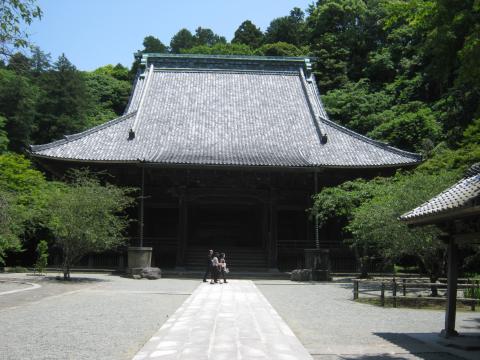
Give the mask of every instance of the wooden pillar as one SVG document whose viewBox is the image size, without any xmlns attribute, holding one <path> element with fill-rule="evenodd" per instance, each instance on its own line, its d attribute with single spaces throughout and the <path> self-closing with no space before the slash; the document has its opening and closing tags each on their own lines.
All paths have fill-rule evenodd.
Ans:
<svg viewBox="0 0 480 360">
<path fill-rule="evenodd" d="M 179 190 L 179 202 L 178 206 L 179 212 L 179 217 L 177 239 L 177 245 L 176 268 L 179 270 L 185 270 L 185 252 L 187 244 L 187 238 L 188 228 L 187 230 L 188 222 L 188 206 L 186 188 L 182 186 Z"/>
<path fill-rule="evenodd" d="M 141 189 L 140 204 L 139 225 L 139 246 L 143 248 L 144 236 L 144 209 L 145 187 L 145 168 L 142 164 L 141 169 Z"/>
<path fill-rule="evenodd" d="M 458 247 L 455 241 L 454 237 L 450 237 L 448 244 L 448 272 L 447 279 L 448 283 L 447 294 L 447 306 L 445 318 L 445 327 L 440 334 L 446 338 L 458 335 L 458 334 L 455 330 L 456 306 L 457 294 L 458 270 Z"/>
<path fill-rule="evenodd" d="M 315 242 L 315 246 L 318 250 L 320 248 L 319 229 L 319 221 L 317 216 L 315 216 L 314 221 L 314 226 Z M 315 196 L 318 192 L 318 174 L 315 170 L 314 175 L 314 194 Z"/>
<path fill-rule="evenodd" d="M 269 237 L 268 242 L 267 251 L 268 269 L 274 271 L 278 271 L 278 217 L 277 200 L 275 191 L 272 188 L 270 192 L 269 203 Z"/>
</svg>

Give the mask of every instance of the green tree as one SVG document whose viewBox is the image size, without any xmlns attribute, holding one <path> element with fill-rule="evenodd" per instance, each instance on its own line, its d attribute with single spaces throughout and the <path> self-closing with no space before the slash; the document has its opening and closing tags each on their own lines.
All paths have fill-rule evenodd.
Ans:
<svg viewBox="0 0 480 360">
<path fill-rule="evenodd" d="M 376 91 L 372 90 L 368 79 L 362 79 L 357 82 L 348 82 L 341 88 L 332 90 L 323 95 L 322 99 L 325 105 L 328 114 L 337 122 L 345 126 L 362 134 L 366 134 L 373 130 L 385 120 L 379 117 L 378 114 L 390 109 L 394 102 L 394 97 L 390 95 L 385 91 Z"/>
<path fill-rule="evenodd" d="M 14 214 L 11 209 L 11 195 L 1 190 L 0 191 L 0 264 L 4 264 L 7 252 L 12 251 L 19 251 L 21 248 L 21 243 L 19 238 L 18 229 L 18 223 L 16 223 Z"/>
<path fill-rule="evenodd" d="M 304 32 L 304 27 L 305 23 L 304 16 L 304 12 L 300 8 L 296 7 L 291 10 L 291 11 L 289 16 L 281 17 L 272 20 L 265 33 L 265 42 L 270 43 L 285 42 L 299 47 L 305 45 Z"/>
<path fill-rule="evenodd" d="M 118 63 L 118 64 L 114 66 L 110 64 L 108 65 L 103 66 L 93 71 L 93 73 L 101 75 L 106 75 L 112 77 L 117 80 L 124 81 L 130 81 L 129 72 L 128 68 L 124 67 L 122 64 Z"/>
<path fill-rule="evenodd" d="M 159 39 L 153 36 L 149 35 L 149 36 L 145 37 L 143 43 L 144 48 L 143 51 L 145 53 L 166 53 L 168 49 L 167 48 Z"/>
<path fill-rule="evenodd" d="M 23 29 L 23 25 L 29 25 L 36 19 L 40 19 L 42 14 L 41 10 L 36 4 L 36 0 L 4 0 L 0 2 L 0 57 L 8 57 L 13 53 L 14 49 L 29 46 L 28 35 Z"/>
<path fill-rule="evenodd" d="M 199 46 L 195 46 L 189 49 L 185 49 L 181 51 L 182 53 L 193 54 L 221 55 L 253 55 L 253 51 L 248 45 L 240 44 L 234 43 L 236 44 L 226 44 L 220 43 L 212 46 L 203 45 Z"/>
<path fill-rule="evenodd" d="M 311 7 L 306 22 L 307 34 L 313 54 L 319 58 L 315 69 L 321 90 L 325 92 L 343 85 L 349 81 L 356 81 L 365 76 L 369 58 L 380 60 L 374 54 L 380 45 L 385 43 L 385 35 L 381 27 L 383 15 L 379 4 L 381 0 L 327 0 L 317 2 L 316 6 Z"/>
<path fill-rule="evenodd" d="M 255 55 L 268 56 L 304 56 L 308 55 L 309 51 L 308 47 L 303 47 L 299 48 L 294 45 L 283 42 L 276 42 L 278 43 L 267 44 L 263 45 L 255 51 Z"/>
<path fill-rule="evenodd" d="M 38 115 L 38 129 L 34 135 L 35 141 L 39 143 L 45 143 L 55 139 L 59 139 L 64 135 L 74 133 L 82 130 L 86 128 L 88 124 L 87 112 L 90 107 L 84 75 L 76 69 L 74 65 L 62 54 L 55 63 L 52 69 L 39 77 L 38 82 L 43 92 L 37 107 Z"/>
<path fill-rule="evenodd" d="M 198 27 L 195 31 L 195 35 L 193 36 L 194 44 L 197 46 L 203 46 L 201 45 L 212 46 L 218 44 L 226 44 L 226 40 L 225 37 L 215 34 L 211 29 L 207 28 Z"/>
<path fill-rule="evenodd" d="M 30 72 L 31 68 L 31 60 L 23 54 L 18 52 L 17 52 L 10 57 L 8 62 L 7 69 L 14 71 L 16 74 L 21 75 L 28 76 Z"/>
<path fill-rule="evenodd" d="M 40 221 L 46 201 L 46 188 L 47 184 L 43 174 L 36 170 L 32 169 L 31 164 L 25 157 L 19 155 L 6 153 L 0 156 L 0 263 L 4 263 L 5 254 L 9 251 L 19 251 L 22 247 L 22 241 L 27 235 L 32 233 Z"/>
<path fill-rule="evenodd" d="M 352 246 L 379 254 L 384 261 L 392 263 L 406 255 L 412 256 L 416 258 L 420 267 L 429 274 L 431 282 L 435 282 L 442 273 L 443 269 L 444 253 L 445 246 L 440 239 L 441 231 L 434 226 L 430 226 L 415 228 L 410 228 L 404 223 L 398 220 L 399 216 L 433 197 L 458 180 L 458 174 L 451 172 L 441 172 L 431 175 L 420 172 L 416 172 L 412 174 L 399 174 L 392 180 L 383 184 L 376 190 L 375 195 L 369 200 L 363 203 L 353 211 L 353 217 L 348 227 L 353 235 Z"/>
<path fill-rule="evenodd" d="M 435 114 L 432 110 L 423 103 L 418 101 L 394 106 L 390 109 L 382 113 L 377 115 L 377 119 L 380 119 L 381 124 L 367 134 L 370 137 L 384 141 L 393 146 L 412 151 L 421 151 L 423 144 L 428 143 L 435 144 L 441 139 L 442 131 L 441 125 L 437 122 Z"/>
<path fill-rule="evenodd" d="M 51 67 L 51 55 L 48 53 L 44 53 L 38 46 L 34 46 L 32 49 L 31 60 L 30 58 L 31 69 L 32 73 L 37 76 L 42 73 L 47 72 Z"/>
<path fill-rule="evenodd" d="M 243 44 L 248 46 L 253 49 L 258 48 L 262 43 L 264 39 L 264 36 L 261 30 L 256 26 L 250 20 L 246 20 L 238 27 L 234 34 L 234 37 L 231 42 L 234 44 Z"/>
<path fill-rule="evenodd" d="M 185 49 L 189 49 L 196 45 L 194 37 L 191 32 L 187 29 L 183 28 L 174 35 L 171 40 L 170 45 L 170 49 L 172 53 L 179 53 L 183 50 Z"/>
<path fill-rule="evenodd" d="M 84 172 L 75 172 L 73 176 L 73 181 L 69 184 L 60 184 L 51 188 L 45 225 L 53 235 L 57 246 L 62 249 L 63 257 L 63 271 L 65 279 L 70 279 L 70 271 L 72 266 L 85 255 L 90 252 L 99 252 L 114 248 L 124 243 L 126 239 L 123 234 L 128 224 L 128 219 L 123 214 L 126 208 L 130 206 L 134 201 L 131 195 L 132 189 L 118 187 L 110 184 L 102 185 L 99 180 Z"/>
<path fill-rule="evenodd" d="M 37 249 L 36 248 L 37 256 L 37 260 L 35 264 L 35 271 L 41 274 L 42 273 L 44 272 L 47 266 L 48 262 L 48 245 L 47 241 L 43 240 L 42 240 L 38 242 Z"/>
<path fill-rule="evenodd" d="M 4 128 L 8 135 L 9 143 L 9 149 L 16 151 L 20 151 L 28 146 L 36 129 L 36 108 L 39 95 L 41 92 L 37 86 L 27 77 L 19 75 L 12 71 L 0 69 L 0 116 L 3 117 L 5 123 Z"/>
<path fill-rule="evenodd" d="M 4 117 L 0 116 L 0 155 L 5 152 L 7 151 L 8 147 L 9 141 L 8 137 L 7 132 L 5 129 L 7 120 Z"/>
<path fill-rule="evenodd" d="M 90 107 L 88 111 L 88 122 L 87 127 L 91 127 L 112 119 L 122 114 L 128 102 L 131 86 L 130 82 L 117 79 L 103 70 L 99 71 L 97 70 L 84 74 L 86 89 L 86 93 L 89 98 Z"/>
</svg>

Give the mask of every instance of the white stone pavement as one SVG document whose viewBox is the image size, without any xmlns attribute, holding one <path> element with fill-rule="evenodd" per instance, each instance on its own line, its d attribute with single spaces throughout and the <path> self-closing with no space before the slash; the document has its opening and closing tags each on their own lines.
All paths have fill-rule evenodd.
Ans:
<svg viewBox="0 0 480 360">
<path fill-rule="evenodd" d="M 144 360 L 159 359 L 163 360 L 180 359 L 184 360 L 223 359 L 233 360 L 237 359 L 308 360 L 313 359 L 291 330 L 257 288 L 251 280 L 232 280 L 226 284 L 215 284 L 203 283 L 195 291 L 133 358 L 133 360 Z"/>
</svg>

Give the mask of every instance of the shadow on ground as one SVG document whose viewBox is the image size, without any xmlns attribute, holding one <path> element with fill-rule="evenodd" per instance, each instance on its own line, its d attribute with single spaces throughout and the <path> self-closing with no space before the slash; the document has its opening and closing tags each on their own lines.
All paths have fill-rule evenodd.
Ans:
<svg viewBox="0 0 480 360">
<path fill-rule="evenodd" d="M 48 281 L 60 283 L 65 284 L 83 284 L 96 283 L 107 282 L 110 280 L 91 277 L 87 277 L 77 276 L 73 275 L 70 279 L 66 280 L 61 276 L 47 276 L 42 280 L 44 281 Z"/>
</svg>

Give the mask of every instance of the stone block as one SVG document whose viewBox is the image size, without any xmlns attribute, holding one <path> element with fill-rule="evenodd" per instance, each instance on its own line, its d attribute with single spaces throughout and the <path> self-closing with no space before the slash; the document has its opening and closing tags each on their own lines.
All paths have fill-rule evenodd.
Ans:
<svg viewBox="0 0 480 360">
<path fill-rule="evenodd" d="M 129 269 L 150 267 L 151 265 L 152 247 L 128 247 L 128 267 Z"/>
<path fill-rule="evenodd" d="M 128 269 L 127 274 L 131 277 L 135 279 L 147 279 L 152 280 L 161 278 L 161 270 L 160 268 L 152 267 L 146 267 L 142 268 L 134 268 Z"/>
</svg>

